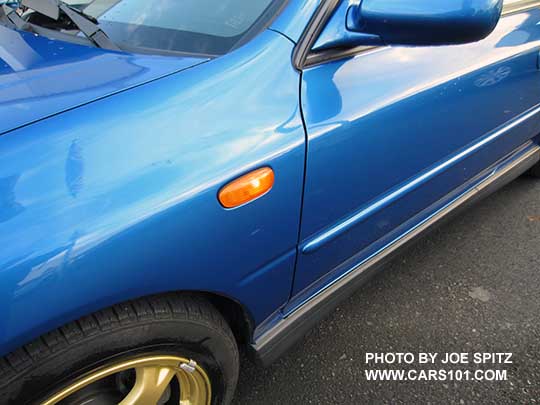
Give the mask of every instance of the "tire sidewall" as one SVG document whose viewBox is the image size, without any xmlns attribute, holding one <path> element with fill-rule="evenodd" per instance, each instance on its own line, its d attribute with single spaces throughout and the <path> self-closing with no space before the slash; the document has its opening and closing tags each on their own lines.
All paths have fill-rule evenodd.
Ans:
<svg viewBox="0 0 540 405">
<path fill-rule="evenodd" d="M 170 320 L 158 321 L 154 320 L 146 323 L 142 322 L 125 327 L 119 326 L 86 338 L 56 353 L 44 362 L 13 381 L 7 388 L 8 393 L 7 402 L 0 402 L 10 404 L 39 404 L 66 386 L 79 379 L 87 373 L 102 367 L 131 359 L 152 355 L 175 355 L 196 361 L 209 376 L 212 387 L 212 404 L 228 403 L 232 397 L 232 391 L 236 385 L 238 370 L 238 354 L 235 342 L 231 342 L 231 337 L 222 331 L 209 325 L 191 320 Z"/>
</svg>

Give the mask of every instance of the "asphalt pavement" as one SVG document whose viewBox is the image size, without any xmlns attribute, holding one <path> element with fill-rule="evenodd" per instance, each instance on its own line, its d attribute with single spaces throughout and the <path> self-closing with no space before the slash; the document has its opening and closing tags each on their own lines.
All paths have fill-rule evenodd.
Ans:
<svg viewBox="0 0 540 405">
<path fill-rule="evenodd" d="M 402 404 L 540 404 L 540 180 L 525 177 L 517 180 L 439 228 L 391 263 L 387 268 L 346 301 L 327 319 L 311 332 L 288 354 L 267 369 L 260 367 L 243 356 L 241 374 L 235 404 Z M 397 352 L 464 353 L 512 353 L 512 364 L 436 366 L 400 365 L 365 365 L 365 353 L 393 353 Z M 508 380 L 501 381 L 366 381 L 365 370 L 376 369 L 452 369 L 474 370 L 479 368 L 506 370 Z"/>
</svg>

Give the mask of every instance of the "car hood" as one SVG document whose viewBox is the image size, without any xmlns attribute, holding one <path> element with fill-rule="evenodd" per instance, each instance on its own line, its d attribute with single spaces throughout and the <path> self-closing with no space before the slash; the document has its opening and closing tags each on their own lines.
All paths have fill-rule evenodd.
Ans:
<svg viewBox="0 0 540 405">
<path fill-rule="evenodd" d="M 206 61 L 208 59 L 193 57 L 177 57 L 129 54 L 111 51 L 54 40 L 0 26 L 0 135 L 8 131 L 61 112 L 179 71 Z"/>
</svg>

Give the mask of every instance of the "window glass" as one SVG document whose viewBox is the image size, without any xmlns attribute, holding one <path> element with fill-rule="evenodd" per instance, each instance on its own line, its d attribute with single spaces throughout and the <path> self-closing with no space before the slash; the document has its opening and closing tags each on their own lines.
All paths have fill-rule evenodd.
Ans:
<svg viewBox="0 0 540 405">
<path fill-rule="evenodd" d="M 66 2 L 82 9 L 85 13 L 97 18 L 103 31 L 115 42 L 129 46 L 160 50 L 217 55 L 226 53 L 236 45 L 251 30 L 264 25 L 271 16 L 270 9 L 284 0 L 114 0 L 67 0 Z"/>
</svg>

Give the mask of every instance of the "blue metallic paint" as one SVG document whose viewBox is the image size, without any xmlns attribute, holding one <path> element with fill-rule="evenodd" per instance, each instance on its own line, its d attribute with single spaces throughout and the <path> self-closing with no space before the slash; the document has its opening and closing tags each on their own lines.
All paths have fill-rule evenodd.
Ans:
<svg viewBox="0 0 540 405">
<path fill-rule="evenodd" d="M 354 57 L 324 64 L 307 69 L 303 74 L 303 107 L 309 138 L 308 157 L 300 248 L 304 253 L 298 259 L 295 279 L 294 294 L 311 295 L 343 270 L 342 265 L 358 252 L 363 251 L 411 217 L 469 179 L 538 133 L 536 128 L 537 116 L 532 114 L 522 125 L 513 128 L 512 122 L 536 107 L 540 101 L 540 75 L 537 64 L 540 41 L 540 9 L 503 17 L 493 35 L 475 44 L 432 48 L 379 48 Z M 504 132 L 505 125 L 513 130 L 508 133 Z"/>
<path fill-rule="evenodd" d="M 245 307 L 257 327 L 255 339 L 317 294 L 418 226 L 501 167 L 501 160 L 540 132 L 540 76 L 537 65 L 540 36 L 540 9 L 505 17 L 493 35 L 478 44 L 438 48 L 384 48 L 296 72 L 291 63 L 293 48 L 322 0 L 291 0 L 267 30 L 233 53 L 209 61 L 201 58 L 145 56 L 105 51 L 56 41 L 0 28 L 0 163 L 0 354 L 6 353 L 41 334 L 94 311 L 129 299 L 172 290 L 205 291 L 229 297 Z M 271 193 L 238 209 L 224 210 L 215 197 L 223 184 L 262 165 L 272 167 L 277 177 Z M 336 12 L 321 40 L 332 40 L 338 23 L 343 26 L 343 13 Z M 71 79 L 60 87 L 58 77 Z"/>
<path fill-rule="evenodd" d="M 509 155 L 492 166 L 484 170 L 476 177 L 406 222 L 381 243 L 379 249 L 370 255 L 361 252 L 349 261 L 350 266 L 355 261 L 358 265 L 351 267 L 338 277 L 331 280 L 314 294 L 303 301 L 296 299 L 292 301 L 288 312 L 280 317 L 276 316 L 262 328 L 251 346 L 263 364 L 270 364 L 286 352 L 298 340 L 321 320 L 330 314 L 340 303 L 354 292 L 380 270 L 402 250 L 427 233 L 434 227 L 455 215 L 468 206 L 482 199 L 513 180 L 540 161 L 540 147 L 536 138 L 535 142 L 529 141 Z M 362 255 L 364 260 L 357 261 Z"/>
<path fill-rule="evenodd" d="M 107 51 L 45 38 L 26 32 L 14 31 L 0 25 L 0 135 L 10 130 L 112 94 L 147 82 L 204 62 L 209 59 L 193 57 L 171 57 L 129 54 Z"/>
<path fill-rule="evenodd" d="M 392 204 L 399 202 L 399 200 L 423 186 L 436 179 L 438 175 L 443 175 L 446 171 L 468 159 L 483 148 L 488 146 L 503 137 L 509 137 L 513 136 L 517 139 L 528 139 L 521 137 L 517 137 L 518 134 L 511 132 L 515 129 L 520 129 L 523 133 L 523 124 L 530 124 L 540 119 L 540 106 L 537 106 L 509 123 L 484 137 L 478 142 L 468 147 L 447 159 L 440 164 L 420 174 L 396 189 L 385 195 L 381 198 L 344 221 L 319 235 L 305 244 L 302 248 L 301 252 L 307 254 L 314 252 L 360 224 L 384 209 L 390 209 Z M 538 126 L 524 128 L 526 132 L 534 134 L 540 130 Z"/>
<path fill-rule="evenodd" d="M 297 242 L 304 162 L 304 134 L 298 101 L 299 75 L 289 63 L 294 44 L 279 34 L 268 30 L 239 50 L 199 66 L 86 105 L 0 136 L 0 311 L 0 353 L 4 353 L 41 334 L 72 320 L 114 303 L 149 294 L 175 290 L 201 290 L 231 297 L 245 306 L 257 324 L 289 300 Z M 223 210 L 216 198 L 220 186 L 241 174 L 264 165 L 273 167 L 277 180 L 271 192 L 251 204 L 235 210 Z M 279 206 L 281 216 L 272 215 Z"/>
<path fill-rule="evenodd" d="M 473 42 L 484 38 L 491 33 L 497 24 L 503 7 L 503 0 L 439 0 L 435 1 L 417 0 L 362 0 L 360 5 L 352 7 L 350 23 L 348 28 L 355 31 L 373 34 L 381 38 L 384 44 L 411 44 L 418 45 L 455 44 Z M 372 45 L 371 41 L 367 40 L 362 45 Z"/>
<path fill-rule="evenodd" d="M 502 0 L 475 0 L 475 15 L 471 14 L 470 9 L 465 9 L 465 3 L 454 0 L 446 0 L 434 3 L 421 0 L 394 1 L 382 0 L 340 0 L 333 17 L 326 25 L 315 43 L 313 50 L 318 51 L 339 47 L 372 46 L 381 46 L 387 44 L 399 44 L 434 45 L 468 43 L 483 38 L 492 32 L 498 21 L 502 8 Z M 474 26 L 466 22 L 468 18 L 474 20 Z M 481 14 L 484 18 L 477 18 L 476 12 Z M 426 12 L 436 8 L 437 13 Z"/>
</svg>

